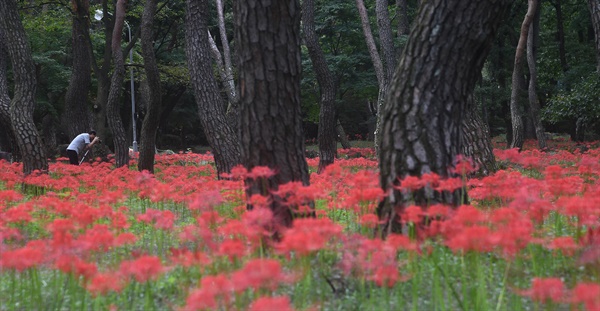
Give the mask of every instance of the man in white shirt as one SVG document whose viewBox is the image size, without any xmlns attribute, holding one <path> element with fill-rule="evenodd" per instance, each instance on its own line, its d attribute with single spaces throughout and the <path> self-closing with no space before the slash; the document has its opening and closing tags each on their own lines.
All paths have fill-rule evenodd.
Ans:
<svg viewBox="0 0 600 311">
<path fill-rule="evenodd" d="M 95 143 L 96 143 L 100 140 L 96 135 L 96 131 L 92 130 L 88 133 L 84 133 L 80 134 L 74 138 L 67 148 L 67 153 L 71 164 L 75 165 L 79 165 L 79 155 L 82 151 L 91 149 Z"/>
</svg>

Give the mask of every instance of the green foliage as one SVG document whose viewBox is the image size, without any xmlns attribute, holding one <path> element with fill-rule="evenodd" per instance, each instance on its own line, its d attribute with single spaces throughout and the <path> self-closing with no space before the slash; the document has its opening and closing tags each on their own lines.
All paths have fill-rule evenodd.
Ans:
<svg viewBox="0 0 600 311">
<path fill-rule="evenodd" d="M 554 124 L 565 120 L 582 118 L 583 121 L 588 124 L 600 120 L 600 78 L 597 73 L 593 72 L 584 77 L 582 77 L 578 83 L 574 84 L 573 88 L 569 90 L 565 90 L 561 91 L 550 100 L 548 105 L 543 111 L 543 119 Z"/>
</svg>

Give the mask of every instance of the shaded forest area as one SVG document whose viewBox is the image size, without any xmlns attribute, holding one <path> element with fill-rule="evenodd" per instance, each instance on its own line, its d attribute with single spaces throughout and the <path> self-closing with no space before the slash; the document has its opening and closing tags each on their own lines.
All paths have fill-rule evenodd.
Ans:
<svg viewBox="0 0 600 311">
<path fill-rule="evenodd" d="M 536 139 L 536 118 L 540 116 L 545 132 L 566 133 L 576 140 L 595 140 L 600 138 L 599 108 L 600 82 L 598 75 L 597 43 L 592 20 L 593 2 L 556 0 L 541 1 L 531 20 L 530 33 L 520 74 L 515 85 L 515 51 L 518 46 L 524 18 L 532 2 L 518 1 L 513 3 L 508 16 L 501 24 L 475 90 L 475 101 L 492 136 L 506 135 L 507 142 L 511 142 L 515 122 L 510 109 L 519 111 L 523 128 L 523 139 Z M 58 145 L 68 143 L 78 132 L 90 128 L 96 129 L 110 149 L 114 150 L 113 135 L 107 120 L 109 95 L 107 91 L 114 68 L 110 58 L 110 37 L 114 24 L 117 1 L 98 0 L 44 1 L 18 1 L 19 11 L 31 48 L 37 84 L 33 117 L 48 154 L 56 154 Z M 405 44 L 419 7 L 418 0 L 368 1 L 316 0 L 314 4 L 314 32 L 335 85 L 334 100 L 337 122 L 350 139 L 373 140 L 380 92 L 388 81 Z M 186 6 L 183 0 L 158 1 L 152 27 L 151 39 L 161 86 L 159 95 L 146 75 L 142 37 L 144 1 L 131 0 L 126 3 L 121 45 L 125 67 L 115 109 L 122 122 L 128 145 L 132 146 L 132 100 L 134 105 L 138 141 L 142 135 L 142 126 L 153 98 L 160 97 L 163 105 L 158 113 L 157 148 L 179 150 L 208 145 L 194 96 L 186 52 Z M 237 53 L 233 27 L 233 1 L 205 1 L 208 10 L 207 25 L 214 70 L 223 104 L 229 112 L 235 105 L 237 69 L 231 57 Z M 306 140 L 313 141 L 317 139 L 321 88 L 307 46 L 306 28 L 303 28 L 301 98 L 303 123 Z M 2 67 L 6 70 L 7 84 L 2 95 L 14 96 L 14 73 L 4 60 Z M 4 129 L 0 135 L 0 150 L 11 150 L 11 142 Z M 539 112 L 532 111 L 530 87 L 534 80 L 535 102 L 539 103 Z M 73 87 L 72 79 L 88 84 L 79 94 Z M 537 75 L 532 75 L 529 57 L 533 57 Z M 81 47 L 90 43 L 92 48 L 89 54 Z M 73 40 L 85 36 L 87 31 L 90 40 Z M 83 122 L 77 131 L 71 124 Z M 82 107 L 83 117 L 75 112 Z M 391 39 L 392 49 L 386 48 Z M 5 44 L 13 44 L 5 38 Z"/>
</svg>

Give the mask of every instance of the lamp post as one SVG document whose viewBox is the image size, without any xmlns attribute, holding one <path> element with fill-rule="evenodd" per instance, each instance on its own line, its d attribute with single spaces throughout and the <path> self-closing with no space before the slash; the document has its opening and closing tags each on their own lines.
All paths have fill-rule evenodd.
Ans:
<svg viewBox="0 0 600 311">
<path fill-rule="evenodd" d="M 132 143 L 134 152 L 138 152 L 137 134 L 135 112 L 135 102 L 134 83 L 133 60 L 133 48 L 131 48 L 129 52 L 130 82 L 131 104 L 132 117 L 132 121 L 133 141 Z M 94 18 L 99 21 L 103 19 L 103 11 L 98 9 L 95 12 Z M 132 40 L 130 24 L 126 21 L 124 21 L 127 27 L 128 31 L 128 38 L 130 44 Z"/>
</svg>

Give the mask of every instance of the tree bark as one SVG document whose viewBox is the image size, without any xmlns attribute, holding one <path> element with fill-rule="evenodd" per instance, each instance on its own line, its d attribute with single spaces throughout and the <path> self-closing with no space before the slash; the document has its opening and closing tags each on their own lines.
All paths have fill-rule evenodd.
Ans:
<svg viewBox="0 0 600 311">
<path fill-rule="evenodd" d="M 568 71 L 569 67 L 566 58 L 565 38 L 564 29 L 564 22 L 563 18 L 561 0 L 556 0 L 551 2 L 555 8 L 556 13 L 557 27 L 557 37 L 559 52 L 559 57 L 563 73 Z"/>
<path fill-rule="evenodd" d="M 530 76 L 528 89 L 530 114 L 538 143 L 539 148 L 543 150 L 547 148 L 545 133 L 545 129 L 542 123 L 541 118 L 540 105 L 537 93 L 537 68 L 536 64 L 537 58 L 537 49 L 539 38 L 540 9 L 538 8 L 535 13 L 533 22 L 530 25 L 527 42 L 527 61 L 528 63 Z"/>
<path fill-rule="evenodd" d="M 121 41 L 125 15 L 125 0 L 118 0 L 116 5 L 115 22 L 112 37 L 112 52 L 114 64 L 114 69 L 111 81 L 110 89 L 107 100 L 107 119 L 110 131 L 112 132 L 113 138 L 115 157 L 115 163 L 116 167 L 121 167 L 129 164 L 129 151 L 125 131 L 119 109 L 119 104 L 121 101 L 125 69 L 123 51 L 121 47 Z"/>
<path fill-rule="evenodd" d="M 36 83 L 35 67 L 26 33 L 19 16 L 16 0 L 0 1 L 1 30 L 2 36 L 6 41 L 6 47 L 11 60 L 15 87 L 14 93 L 10 107 L 10 116 L 18 147 L 22 154 L 23 166 L 23 174 L 28 175 L 37 170 L 47 172 L 48 165 L 41 137 L 36 128 L 33 118 L 33 114 L 35 106 Z"/>
<path fill-rule="evenodd" d="M 142 171 L 146 170 L 154 174 L 154 164 L 156 145 L 156 134 L 158 129 L 162 107 L 162 96 L 160 76 L 156 60 L 154 49 L 153 23 L 158 0 L 146 0 L 142 16 L 141 33 L 142 54 L 144 59 L 144 68 L 148 85 L 149 102 L 146 110 L 146 114 L 143 120 L 140 141 L 140 151 L 138 163 L 138 170 Z"/>
<path fill-rule="evenodd" d="M 397 62 L 397 54 L 394 46 L 392 30 L 388 9 L 388 0 L 376 0 L 376 14 L 380 44 L 382 52 L 383 52 L 385 68 L 386 81 L 391 81 Z"/>
<path fill-rule="evenodd" d="M 538 0 L 528 0 L 528 10 L 521 26 L 520 35 L 515 54 L 514 64 L 512 78 L 512 86 L 510 107 L 512 124 L 512 140 L 509 148 L 516 148 L 520 149 L 523 147 L 524 139 L 524 126 L 522 118 L 523 101 L 525 97 L 525 95 L 521 87 L 523 79 L 523 64 L 529 30 L 530 24 L 532 23 L 538 4 Z"/>
<path fill-rule="evenodd" d="M 336 123 L 335 130 L 341 145 L 343 149 L 347 149 L 351 148 L 351 144 L 343 127 L 339 119 L 336 119 Z"/>
<path fill-rule="evenodd" d="M 274 176 L 251 179 L 246 179 L 247 195 L 260 194 L 270 197 L 270 205 L 276 224 L 290 226 L 292 222 L 292 212 L 283 199 L 274 193 L 281 184 L 296 181 L 309 185 L 308 167 L 304 153 L 305 149 L 300 103 L 301 58 L 300 47 L 300 6 L 298 0 L 269 2 L 254 0 L 235 1 L 234 9 L 235 23 L 235 40 L 238 49 L 239 93 L 242 110 L 241 115 L 242 160 L 247 169 L 251 170 L 259 166 L 266 166 L 278 173 Z"/>
<path fill-rule="evenodd" d="M 462 119 L 461 139 L 462 143 L 462 154 L 468 158 L 472 159 L 477 168 L 476 176 L 486 176 L 496 171 L 497 167 L 487 123 L 484 122 L 478 110 L 473 96 L 468 96 L 464 116 Z"/>
<path fill-rule="evenodd" d="M 392 231 L 400 231 L 399 213 L 411 201 L 423 207 L 438 203 L 455 206 L 465 201 L 461 190 L 439 192 L 430 187 L 409 193 L 392 188 L 407 176 L 421 176 L 427 173 L 435 173 L 443 178 L 456 176 L 452 169 L 454 159 L 462 150 L 461 120 L 492 43 L 493 36 L 510 4 L 511 0 L 474 1 L 468 0 L 430 0 L 422 4 L 393 80 L 382 113 L 382 135 L 380 155 L 381 185 L 385 193 L 389 193 L 378 207 L 377 212 L 383 224 L 380 229 L 383 236 Z"/>
<path fill-rule="evenodd" d="M 66 127 L 67 134 L 71 139 L 82 133 L 89 131 L 90 123 L 89 119 L 88 100 L 88 95 L 91 84 L 91 55 L 89 28 L 89 0 L 71 0 L 72 10 L 72 46 L 73 50 L 72 54 L 73 64 L 71 77 L 65 98 L 65 109 L 64 120 Z"/>
<path fill-rule="evenodd" d="M 597 62 L 597 72 L 600 73 L 600 3 L 596 0 L 588 0 L 588 3 L 595 37 L 596 54 Z"/>
<path fill-rule="evenodd" d="M 239 98 L 233 79 L 233 75 L 226 72 L 225 65 L 223 61 L 223 58 L 209 31 L 208 38 L 211 52 L 223 85 L 229 101 L 225 114 L 230 127 L 237 133 L 239 132 L 239 123 L 240 115 Z"/>
<path fill-rule="evenodd" d="M 322 173 L 328 165 L 333 164 L 337 153 L 336 130 L 336 124 L 335 103 L 337 88 L 335 78 L 329 69 L 324 55 L 319 43 L 315 28 L 315 20 L 314 16 L 315 8 L 314 0 L 303 0 L 302 15 L 302 22 L 305 41 L 320 89 L 320 109 L 318 135 L 319 153 L 319 162 L 318 173 Z"/>
<path fill-rule="evenodd" d="M 7 68 L 9 61 L 8 53 L 5 47 L 6 42 L 2 36 L 3 32 L 0 32 L 0 128 L 1 132 L 0 143 L 0 151 L 11 152 L 13 159 L 20 159 L 20 155 L 15 134 L 12 127 L 12 123 L 10 117 L 10 107 L 11 101 L 9 95 L 7 76 Z"/>
<path fill-rule="evenodd" d="M 363 0 L 356 0 L 357 7 L 358 9 L 364 36 L 373 65 L 378 82 L 379 89 L 377 103 L 377 118 L 374 136 L 374 144 L 377 154 L 379 151 L 379 145 L 381 125 L 381 120 L 380 116 L 387 88 L 388 82 L 386 72 L 385 74 L 383 63 L 379 54 L 377 48 L 372 32 L 366 8 Z"/>
<path fill-rule="evenodd" d="M 213 73 L 210 53 L 207 22 L 208 18 L 208 0 L 187 0 L 186 27 L 186 52 L 189 70 L 199 111 L 199 115 L 205 134 L 213 152 L 219 178 L 241 162 L 241 151 L 238 136 L 234 128 L 230 126 L 225 114 L 225 106 L 221 96 Z"/>
<path fill-rule="evenodd" d="M 235 92 L 235 87 L 232 62 L 228 38 L 225 25 L 225 21 L 223 12 L 224 8 L 224 4 L 222 0 L 216 0 L 219 29 L 221 44 L 223 48 L 223 62 L 224 70 L 223 83 L 227 85 L 227 89 L 231 91 L 230 99 L 230 103 L 231 109 L 239 109 L 238 104 L 238 98 L 236 90 Z"/>
<path fill-rule="evenodd" d="M 396 0 L 396 14 L 398 19 L 397 30 L 397 36 L 408 35 L 409 33 L 410 22 L 409 21 L 407 11 L 408 11 L 407 0 Z"/>
</svg>

